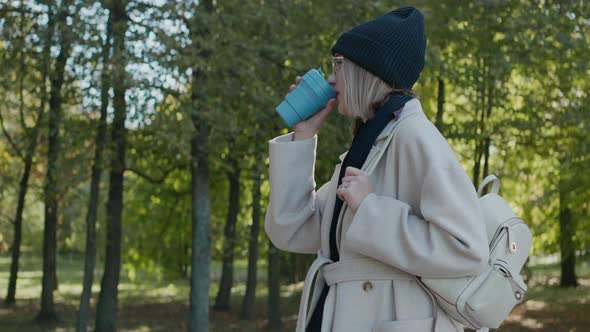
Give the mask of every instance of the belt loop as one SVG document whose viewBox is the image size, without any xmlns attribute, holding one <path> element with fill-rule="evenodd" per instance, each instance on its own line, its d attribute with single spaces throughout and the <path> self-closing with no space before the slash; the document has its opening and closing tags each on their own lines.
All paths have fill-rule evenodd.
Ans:
<svg viewBox="0 0 590 332">
<path fill-rule="evenodd" d="M 392 295 L 391 300 L 392 298 L 392 318 L 391 316 L 392 321 L 395 320 L 397 320 L 397 315 L 396 313 L 397 309 L 397 305 L 395 300 L 396 298 L 395 286 L 395 282 L 392 280 L 389 282 L 391 283 Z"/>
</svg>

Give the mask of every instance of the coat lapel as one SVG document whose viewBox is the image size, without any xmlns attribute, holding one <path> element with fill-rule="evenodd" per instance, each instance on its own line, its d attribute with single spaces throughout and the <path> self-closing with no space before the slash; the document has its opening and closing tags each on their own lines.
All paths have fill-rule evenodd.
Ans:
<svg viewBox="0 0 590 332">
<path fill-rule="evenodd" d="M 407 102 L 399 118 L 391 121 L 383 130 L 377 138 L 361 169 L 366 172 L 369 167 L 374 166 L 378 163 L 383 153 L 381 153 L 390 143 L 396 127 L 406 118 L 421 112 L 419 100 L 413 99 Z M 329 237 L 330 221 L 333 213 L 336 193 L 337 179 L 333 177 L 331 181 L 333 192 L 331 200 L 327 206 L 330 207 L 327 211 L 331 211 L 321 218 L 328 221 L 323 223 L 322 234 L 326 234 L 326 238 L 322 239 L 322 243 L 326 243 L 326 247 L 321 249 L 328 254 L 326 257 L 329 257 Z M 340 250 L 341 233 L 343 220 L 347 214 L 352 217 L 347 205 L 345 203 L 340 211 L 338 220 L 336 237 L 337 247 Z M 334 175 L 338 175 L 343 161 L 348 151 L 339 156 L 340 162 L 336 167 Z M 371 168 L 368 173 L 372 172 Z M 329 217 L 328 220 L 323 218 Z"/>
</svg>

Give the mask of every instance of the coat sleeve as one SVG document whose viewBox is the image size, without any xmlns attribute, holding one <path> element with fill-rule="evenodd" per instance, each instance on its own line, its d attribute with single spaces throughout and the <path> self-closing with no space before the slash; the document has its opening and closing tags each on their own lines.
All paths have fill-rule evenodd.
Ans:
<svg viewBox="0 0 590 332">
<path fill-rule="evenodd" d="M 316 253 L 320 247 L 320 221 L 327 194 L 328 183 L 324 184 L 316 193 L 314 177 L 315 155 L 317 137 L 299 141 L 293 141 L 292 133 L 275 138 L 269 142 L 270 176 L 270 197 L 265 220 L 265 230 L 273 244 L 280 249 L 293 252 L 304 253 Z"/>
<path fill-rule="evenodd" d="M 409 204 L 388 196 L 382 196 L 371 193 L 361 202 L 345 235 L 348 246 L 353 250 L 418 276 L 437 278 L 466 276 L 479 274 L 487 264 L 489 252 L 483 219 L 476 192 L 461 166 L 448 168 L 432 167 L 427 173 L 420 188 L 420 210 L 422 217 L 417 216 Z"/>
</svg>

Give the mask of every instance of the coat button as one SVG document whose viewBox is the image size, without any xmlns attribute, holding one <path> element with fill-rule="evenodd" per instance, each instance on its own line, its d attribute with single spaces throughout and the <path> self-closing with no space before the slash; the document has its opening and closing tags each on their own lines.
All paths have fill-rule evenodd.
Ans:
<svg viewBox="0 0 590 332">
<path fill-rule="evenodd" d="M 372 283 L 369 281 L 367 281 L 363 283 L 362 287 L 365 292 L 366 292 L 370 291 L 373 287 Z"/>
</svg>

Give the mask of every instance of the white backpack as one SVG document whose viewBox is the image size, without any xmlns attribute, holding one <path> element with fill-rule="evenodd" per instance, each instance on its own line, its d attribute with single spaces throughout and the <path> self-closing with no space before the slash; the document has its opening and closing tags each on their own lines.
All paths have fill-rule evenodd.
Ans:
<svg viewBox="0 0 590 332">
<path fill-rule="evenodd" d="M 481 182 L 478 192 L 481 207 L 485 221 L 490 252 L 490 256 L 487 269 L 479 275 L 470 277 L 454 278 L 424 278 L 418 279 L 436 300 L 439 306 L 451 317 L 466 327 L 486 331 L 490 328 L 497 328 L 505 319 L 517 303 L 523 299 L 527 288 L 519 273 L 528 257 L 532 242 L 532 235 L 528 227 L 521 219 L 517 217 L 508 204 L 498 193 L 500 188 L 500 181 L 496 176 L 490 175 Z M 481 197 L 482 190 L 492 182 L 491 192 Z"/>
</svg>

